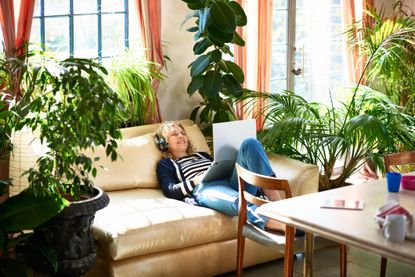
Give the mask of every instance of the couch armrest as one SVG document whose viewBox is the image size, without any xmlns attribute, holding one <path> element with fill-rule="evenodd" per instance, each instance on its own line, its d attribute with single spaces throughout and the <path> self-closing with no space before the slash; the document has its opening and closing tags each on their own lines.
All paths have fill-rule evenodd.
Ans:
<svg viewBox="0 0 415 277">
<path fill-rule="evenodd" d="M 275 174 L 279 178 L 287 179 L 289 182 L 292 194 L 292 196 L 296 196 L 311 193 L 318 191 L 319 169 L 317 165 L 307 164 L 303 162 L 286 157 L 277 154 L 271 153 L 267 153 L 268 157 Z"/>
</svg>

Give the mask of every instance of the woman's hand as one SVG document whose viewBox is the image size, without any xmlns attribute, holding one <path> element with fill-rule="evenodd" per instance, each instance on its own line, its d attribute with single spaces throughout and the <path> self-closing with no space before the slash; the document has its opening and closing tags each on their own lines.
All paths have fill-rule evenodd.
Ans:
<svg viewBox="0 0 415 277">
<path fill-rule="evenodd" d="M 205 175 L 206 174 L 202 174 L 195 176 L 193 179 L 193 181 L 196 185 L 201 183 Z"/>
</svg>

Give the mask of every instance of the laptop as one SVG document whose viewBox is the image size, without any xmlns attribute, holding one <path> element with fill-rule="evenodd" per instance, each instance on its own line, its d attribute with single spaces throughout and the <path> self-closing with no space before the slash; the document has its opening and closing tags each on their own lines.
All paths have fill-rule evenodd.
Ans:
<svg viewBox="0 0 415 277">
<path fill-rule="evenodd" d="M 202 181 L 207 182 L 230 177 L 234 169 L 237 155 L 240 146 L 243 141 L 248 138 L 256 138 L 256 122 L 254 118 L 249 120 L 242 120 L 213 124 L 213 138 L 214 160 L 212 164 L 206 173 Z"/>
</svg>

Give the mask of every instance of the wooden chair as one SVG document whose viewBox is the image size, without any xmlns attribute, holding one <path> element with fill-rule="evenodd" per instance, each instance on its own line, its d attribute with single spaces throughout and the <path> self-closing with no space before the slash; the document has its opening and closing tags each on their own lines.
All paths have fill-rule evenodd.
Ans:
<svg viewBox="0 0 415 277">
<path fill-rule="evenodd" d="M 292 276 L 293 272 L 294 248 L 302 249 L 304 238 L 296 238 L 293 244 L 291 243 L 294 238 L 294 228 L 287 225 L 285 233 L 283 232 L 275 232 L 268 230 L 263 230 L 247 222 L 247 202 L 254 204 L 259 206 L 270 201 L 252 195 L 244 191 L 245 183 L 247 183 L 265 189 L 284 191 L 286 199 L 291 197 L 291 192 L 288 181 L 284 179 L 280 179 L 257 174 L 245 169 L 238 164 L 236 164 L 236 168 L 238 176 L 239 188 L 239 209 L 238 226 L 237 249 L 237 276 L 242 276 L 245 241 L 245 237 L 269 247 L 280 252 L 285 252 L 284 269 L 286 276 Z"/>
<path fill-rule="evenodd" d="M 406 152 L 403 152 L 395 153 L 384 155 L 384 159 L 385 169 L 386 172 L 390 172 L 391 167 L 394 166 L 404 165 L 411 164 L 415 164 L 415 151 L 410 151 Z M 380 275 L 382 277 L 386 276 L 387 258 L 383 257 L 382 257 L 381 256 Z"/>
</svg>

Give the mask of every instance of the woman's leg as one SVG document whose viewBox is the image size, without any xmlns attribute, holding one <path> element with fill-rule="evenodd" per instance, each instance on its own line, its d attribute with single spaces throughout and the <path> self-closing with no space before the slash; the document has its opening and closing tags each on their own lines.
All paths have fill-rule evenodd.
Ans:
<svg viewBox="0 0 415 277">
<path fill-rule="evenodd" d="M 238 152 L 236 160 L 237 163 L 246 169 L 259 174 L 269 176 L 275 176 L 264 149 L 261 143 L 256 139 L 251 138 L 243 141 Z M 238 182 L 236 170 L 234 170 L 231 177 L 230 182 L 231 187 L 238 191 Z M 244 187 L 246 191 L 256 196 L 257 191 L 257 187 L 248 184 Z"/>
<path fill-rule="evenodd" d="M 275 176 L 265 151 L 261 143 L 256 139 L 251 138 L 243 141 L 238 152 L 236 162 L 243 167 L 255 173 L 267 176 Z M 260 228 L 265 228 L 277 230 L 285 231 L 285 224 L 281 223 L 277 221 L 265 218 L 265 225 Z M 230 186 L 236 190 L 239 190 L 236 170 L 234 170 L 230 180 Z M 258 188 L 255 186 L 249 184 L 245 184 L 245 190 L 253 195 L 256 195 Z M 253 212 L 258 207 L 253 204 L 248 204 L 248 210 L 250 205 Z M 279 200 L 279 196 L 273 193 L 273 200 Z"/>
<path fill-rule="evenodd" d="M 223 179 L 221 180 L 213 181 L 198 185 L 193 191 L 193 195 L 198 203 L 202 206 L 210 208 L 216 210 L 225 214 L 229 216 L 238 216 L 239 195 L 238 191 L 230 187 L 228 179 Z M 247 212 L 248 221 L 253 224 L 263 229 L 264 229 L 268 220 L 267 218 L 256 213 L 257 206 L 248 203 Z"/>
</svg>

